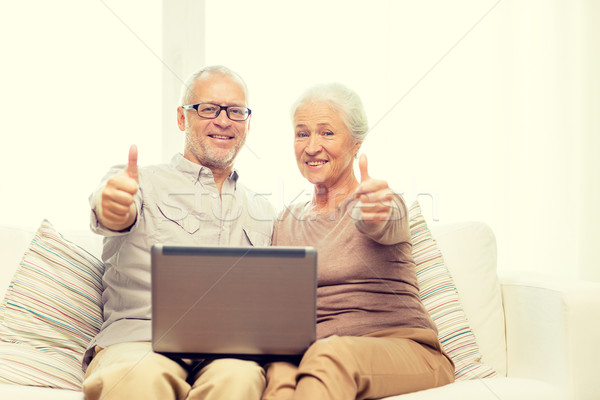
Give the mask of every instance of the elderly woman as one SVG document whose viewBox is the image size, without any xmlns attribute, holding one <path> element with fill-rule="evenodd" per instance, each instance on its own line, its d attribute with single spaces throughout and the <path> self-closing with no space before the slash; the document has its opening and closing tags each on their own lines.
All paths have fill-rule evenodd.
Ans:
<svg viewBox="0 0 600 400">
<path fill-rule="evenodd" d="M 292 108 L 295 156 L 300 173 L 315 186 L 311 202 L 294 205 L 283 211 L 275 225 L 273 245 L 313 245 L 318 251 L 317 341 L 311 345 L 298 365 L 284 362 L 275 362 L 267 365 L 267 388 L 262 399 L 329 399 L 333 400 L 377 398 L 410 392 L 444 385 L 454 381 L 454 365 L 442 349 L 437 337 L 437 330 L 420 300 L 409 234 L 407 210 L 402 198 L 392 193 L 385 181 L 369 178 L 365 155 L 359 159 L 360 182 L 354 174 L 353 162 L 368 131 L 367 119 L 360 99 L 354 92 L 339 84 L 316 86 L 303 94 Z"/>
</svg>

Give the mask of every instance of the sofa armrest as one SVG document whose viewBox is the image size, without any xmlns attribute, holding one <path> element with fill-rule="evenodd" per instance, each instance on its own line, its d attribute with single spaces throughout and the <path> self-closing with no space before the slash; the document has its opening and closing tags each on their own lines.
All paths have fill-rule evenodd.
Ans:
<svg viewBox="0 0 600 400">
<path fill-rule="evenodd" d="M 539 379 L 555 385 L 564 391 L 570 400 L 586 400 L 597 399 L 600 388 L 597 372 L 597 363 L 600 358 L 600 348 L 598 344 L 600 328 L 600 283 L 584 281 L 570 281 L 539 276 L 509 276 L 501 279 L 506 326 L 507 350 L 507 376 Z"/>
</svg>

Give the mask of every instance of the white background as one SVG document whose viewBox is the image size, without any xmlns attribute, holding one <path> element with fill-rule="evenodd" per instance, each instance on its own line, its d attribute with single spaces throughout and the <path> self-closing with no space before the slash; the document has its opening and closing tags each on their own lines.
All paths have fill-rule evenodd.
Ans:
<svg viewBox="0 0 600 400">
<path fill-rule="evenodd" d="M 311 84 L 335 80 L 354 88 L 363 98 L 372 128 L 362 150 L 368 155 L 371 175 L 386 180 L 411 203 L 417 196 L 431 224 L 476 219 L 490 224 L 497 236 L 501 271 L 535 271 L 600 281 L 600 257 L 595 250 L 600 234 L 600 161 L 596 158 L 600 147 L 600 58 L 600 1 L 521 0 L 331 1 L 207 1 L 175 26 L 201 32 L 196 41 L 183 47 L 206 64 L 225 64 L 240 73 L 248 83 L 253 113 L 248 143 L 236 162 L 245 185 L 269 195 L 278 209 L 291 200 L 306 198 L 309 189 L 297 171 L 293 157 L 289 108 L 294 99 Z M 39 1 L 0 3 L 0 35 L 2 43 L 0 128 L 2 133 L 0 196 L 0 223 L 35 226 L 46 217 L 60 229 L 85 228 L 88 217 L 87 197 L 111 164 L 126 162 L 128 145 L 138 144 L 141 165 L 169 161 L 171 148 L 180 148 L 182 138 L 175 124 L 175 105 L 166 100 L 163 75 L 175 74 L 179 82 L 200 65 L 182 67 L 165 49 L 165 10 L 187 1 L 58 1 L 50 3 Z"/>
</svg>

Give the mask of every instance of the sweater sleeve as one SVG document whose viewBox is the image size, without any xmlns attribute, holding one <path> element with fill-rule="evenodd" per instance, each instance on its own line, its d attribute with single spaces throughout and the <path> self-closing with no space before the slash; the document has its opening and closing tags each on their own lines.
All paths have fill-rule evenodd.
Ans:
<svg viewBox="0 0 600 400">
<path fill-rule="evenodd" d="M 402 197 L 394 194 L 388 218 L 385 223 L 379 224 L 372 224 L 363 220 L 363 213 L 361 209 L 361 201 L 355 203 L 351 211 L 351 215 L 358 231 L 375 241 L 381 244 L 388 245 L 409 241 L 410 237 L 408 226 L 408 212 Z"/>
</svg>

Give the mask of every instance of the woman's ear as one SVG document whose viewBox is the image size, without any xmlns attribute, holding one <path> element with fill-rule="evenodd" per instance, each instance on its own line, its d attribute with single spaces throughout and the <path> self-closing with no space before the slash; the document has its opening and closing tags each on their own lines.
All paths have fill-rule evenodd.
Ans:
<svg viewBox="0 0 600 400">
<path fill-rule="evenodd" d="M 354 144 L 353 148 L 352 153 L 353 151 L 353 156 L 355 159 L 358 158 L 358 152 L 362 144 L 362 141 L 358 141 Z"/>
</svg>

